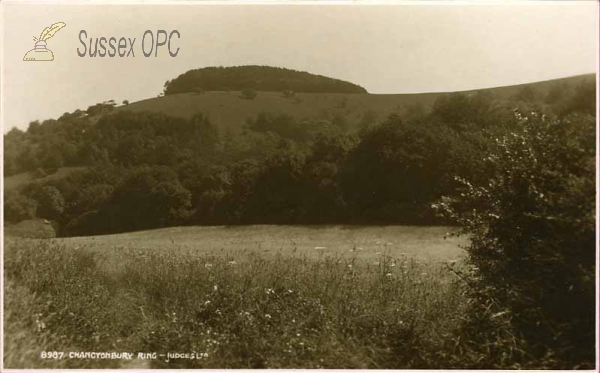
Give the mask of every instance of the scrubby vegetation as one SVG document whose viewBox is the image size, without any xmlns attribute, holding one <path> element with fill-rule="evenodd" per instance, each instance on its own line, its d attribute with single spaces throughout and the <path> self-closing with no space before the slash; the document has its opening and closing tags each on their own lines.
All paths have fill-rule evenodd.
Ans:
<svg viewBox="0 0 600 373">
<path fill-rule="evenodd" d="M 490 170 L 490 177 L 485 183 L 462 180 L 462 192 L 438 205 L 460 222 L 471 239 L 471 243 L 467 248 L 474 272 L 467 276 L 472 279 L 473 292 L 480 300 L 469 314 L 497 317 L 510 327 L 511 333 L 496 336 L 496 349 L 513 347 L 515 360 L 530 367 L 544 367 L 557 369 L 592 368 L 595 357 L 595 315 L 596 293 L 595 284 L 596 266 L 595 175 L 596 169 L 595 122 L 593 117 L 574 115 L 561 120 L 533 112 L 528 115 L 517 114 L 518 126 L 509 134 L 497 139 L 485 160 Z"/>
</svg>

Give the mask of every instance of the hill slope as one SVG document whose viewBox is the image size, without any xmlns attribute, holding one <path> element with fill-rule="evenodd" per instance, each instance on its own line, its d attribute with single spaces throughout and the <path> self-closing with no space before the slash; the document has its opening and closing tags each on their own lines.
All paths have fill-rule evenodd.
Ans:
<svg viewBox="0 0 600 373">
<path fill-rule="evenodd" d="M 139 101 L 126 106 L 120 107 L 116 110 L 130 110 L 134 112 L 157 112 L 177 117 L 190 118 L 195 114 L 201 112 L 209 117 L 212 123 L 222 129 L 237 130 L 243 125 L 248 117 L 257 115 L 262 112 L 277 114 L 289 114 L 297 120 L 310 119 L 331 119 L 340 115 L 347 121 L 351 123 L 359 122 L 369 111 L 379 119 L 383 119 L 393 113 L 402 113 L 409 105 L 422 104 L 428 107 L 442 94 L 430 94 L 394 95 L 327 93 L 308 93 L 296 94 L 294 98 L 287 98 L 278 92 L 261 92 L 252 100 L 242 99 L 240 92 L 207 92 L 203 94 L 183 93 Z"/>
<path fill-rule="evenodd" d="M 330 93 L 297 93 L 292 97 L 287 97 L 281 92 L 261 92 L 252 100 L 244 99 L 239 91 L 207 91 L 203 93 L 189 93 L 169 94 L 163 97 L 145 99 L 116 109 L 137 112 L 156 112 L 178 117 L 189 118 L 200 112 L 208 116 L 213 124 L 221 129 L 238 131 L 250 116 L 256 116 L 262 112 L 277 114 L 287 114 L 299 121 L 340 117 L 347 122 L 350 128 L 354 127 L 368 116 L 370 120 L 381 120 L 393 113 L 404 114 L 416 106 L 425 111 L 429 111 L 436 100 L 452 92 L 409 94 Z M 577 76 L 534 83 L 467 91 L 461 93 L 472 94 L 480 92 L 489 92 L 498 100 L 510 100 L 520 95 L 532 95 L 532 101 L 543 101 L 552 89 L 568 90 L 584 82 L 595 81 L 595 74 Z"/>
</svg>

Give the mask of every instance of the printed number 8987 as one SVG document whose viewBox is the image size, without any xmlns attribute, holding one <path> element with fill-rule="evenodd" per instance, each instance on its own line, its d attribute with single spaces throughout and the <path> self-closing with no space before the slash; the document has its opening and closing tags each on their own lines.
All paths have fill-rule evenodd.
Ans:
<svg viewBox="0 0 600 373">
<path fill-rule="evenodd" d="M 42 351 L 40 355 L 41 358 L 44 359 L 62 359 L 64 355 L 64 352 L 51 351 L 45 352 L 47 351 Z"/>
</svg>

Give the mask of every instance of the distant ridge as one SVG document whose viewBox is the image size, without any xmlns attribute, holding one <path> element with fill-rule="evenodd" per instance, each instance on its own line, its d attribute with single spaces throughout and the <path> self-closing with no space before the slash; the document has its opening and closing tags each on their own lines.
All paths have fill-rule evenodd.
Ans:
<svg viewBox="0 0 600 373">
<path fill-rule="evenodd" d="M 239 91 L 249 89 L 260 91 L 289 91 L 307 93 L 367 93 L 366 89 L 358 85 L 341 80 L 301 71 L 283 68 L 266 66 L 250 65 L 246 66 L 222 67 L 208 67 L 190 70 L 174 79 L 165 83 L 165 95 L 207 91 Z"/>
<path fill-rule="evenodd" d="M 488 91 L 505 97 L 507 93 L 511 93 L 527 86 L 537 90 L 541 93 L 545 93 L 553 86 L 557 84 L 563 84 L 573 85 L 596 80 L 596 73 L 589 73 L 587 74 L 582 74 L 571 76 L 556 78 L 548 80 L 528 82 L 504 86 L 498 86 L 466 90 L 450 92 L 443 92 L 446 93 L 464 93 L 484 91 Z"/>
</svg>

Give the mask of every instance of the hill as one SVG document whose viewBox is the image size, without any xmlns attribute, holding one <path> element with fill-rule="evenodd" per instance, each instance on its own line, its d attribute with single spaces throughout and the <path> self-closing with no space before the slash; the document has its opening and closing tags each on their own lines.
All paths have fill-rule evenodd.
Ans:
<svg viewBox="0 0 600 373">
<path fill-rule="evenodd" d="M 200 112 L 209 117 L 212 123 L 221 129 L 236 131 L 240 129 L 249 117 L 254 117 L 261 113 L 286 114 L 299 121 L 306 120 L 330 119 L 340 116 L 351 124 L 356 124 L 362 121 L 365 116 L 375 117 L 370 120 L 383 119 L 393 113 L 402 113 L 409 107 L 413 105 L 424 105 L 429 108 L 441 94 L 409 94 L 403 95 L 373 94 L 323 93 L 296 93 L 294 98 L 286 98 L 279 92 L 259 92 L 253 100 L 244 99 L 240 92 L 231 92 L 215 91 L 202 94 L 187 93 L 175 94 L 140 101 L 116 108 L 118 110 L 126 110 L 134 112 L 154 112 L 188 119 Z"/>
<path fill-rule="evenodd" d="M 209 67 L 191 70 L 170 81 L 165 82 L 165 95 L 191 92 L 214 91 L 238 91 L 249 89 L 263 91 L 280 91 L 334 93 L 367 93 L 364 88 L 352 83 L 319 75 L 289 69 L 265 66 L 236 66 L 234 67 Z"/>
<path fill-rule="evenodd" d="M 337 118 L 343 120 L 351 130 L 368 121 L 380 121 L 392 114 L 405 115 L 412 111 L 429 112 L 438 98 L 454 93 L 462 93 L 468 96 L 480 93 L 491 95 L 496 101 L 530 101 L 544 103 L 555 93 L 566 95 L 580 85 L 586 83 L 595 83 L 595 74 L 584 75 L 526 84 L 466 91 L 406 94 L 333 93 L 295 93 L 293 97 L 288 97 L 281 92 L 259 92 L 253 100 L 245 99 L 240 91 L 206 91 L 202 93 L 170 93 L 163 97 L 151 98 L 115 108 L 119 110 L 128 110 L 134 112 L 154 112 L 188 119 L 200 112 L 209 117 L 213 124 L 224 130 L 238 131 L 246 122 L 249 117 L 256 117 L 259 113 L 288 114 L 298 121 L 330 120 Z"/>
</svg>

